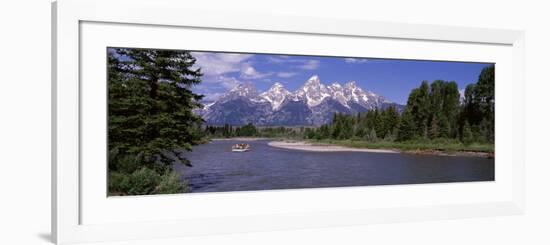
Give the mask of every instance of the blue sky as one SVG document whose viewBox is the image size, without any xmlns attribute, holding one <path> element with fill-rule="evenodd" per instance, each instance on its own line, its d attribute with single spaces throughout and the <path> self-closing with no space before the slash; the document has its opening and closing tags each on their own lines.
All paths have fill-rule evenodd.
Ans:
<svg viewBox="0 0 550 245">
<path fill-rule="evenodd" d="M 292 92 L 302 86 L 307 79 L 313 75 L 318 75 L 324 85 L 329 85 L 334 82 L 345 83 L 353 80 L 362 88 L 384 96 L 394 102 L 405 104 L 409 93 L 424 80 L 432 81 L 438 79 L 457 82 L 459 89 L 464 89 L 467 84 L 475 83 L 481 70 L 491 64 L 485 63 L 478 63 L 431 61 L 379 59 L 369 58 L 353 58 L 310 56 L 254 54 L 203 52 L 191 52 L 197 59 L 196 67 L 201 67 L 204 74 L 202 83 L 192 89 L 198 93 L 205 94 L 208 101 L 212 100 L 239 84 L 251 82 L 260 92 L 268 89 L 276 82 L 282 83 L 286 89 Z"/>
</svg>

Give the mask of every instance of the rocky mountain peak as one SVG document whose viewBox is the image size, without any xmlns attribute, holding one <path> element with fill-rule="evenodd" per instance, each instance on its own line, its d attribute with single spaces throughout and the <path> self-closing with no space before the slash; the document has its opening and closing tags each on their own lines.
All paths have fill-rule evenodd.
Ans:
<svg viewBox="0 0 550 245">
<path fill-rule="evenodd" d="M 272 109 L 274 110 L 278 110 L 282 104 L 287 98 L 287 96 L 291 94 L 288 90 L 286 90 L 282 84 L 278 82 L 276 82 L 276 83 L 272 85 L 270 89 L 260 94 L 259 97 L 264 100 L 268 102 L 272 105 Z"/>
<path fill-rule="evenodd" d="M 252 97 L 257 95 L 257 93 L 256 89 L 252 83 L 241 83 L 230 90 L 228 94 L 231 94 L 246 97 Z"/>
</svg>

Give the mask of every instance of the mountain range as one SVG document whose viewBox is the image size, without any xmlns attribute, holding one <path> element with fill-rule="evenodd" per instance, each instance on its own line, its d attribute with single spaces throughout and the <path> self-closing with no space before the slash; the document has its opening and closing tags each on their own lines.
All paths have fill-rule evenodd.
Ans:
<svg viewBox="0 0 550 245">
<path fill-rule="evenodd" d="M 351 81 L 342 85 L 338 83 L 334 83 L 328 86 L 322 84 L 318 76 L 314 75 L 310 78 L 297 90 L 293 92 L 288 91 L 281 83 L 275 83 L 267 91 L 259 93 L 253 85 L 249 83 L 240 84 L 223 95 L 213 102 L 207 103 L 197 113 L 203 117 L 208 125 L 221 125 L 225 124 L 236 125 L 243 125 L 249 123 L 265 126 L 317 126 L 331 122 L 334 113 L 355 114 L 377 108 L 383 109 L 393 105 L 400 112 L 404 106 L 390 101 L 384 97 L 358 87 L 355 81 Z"/>
</svg>

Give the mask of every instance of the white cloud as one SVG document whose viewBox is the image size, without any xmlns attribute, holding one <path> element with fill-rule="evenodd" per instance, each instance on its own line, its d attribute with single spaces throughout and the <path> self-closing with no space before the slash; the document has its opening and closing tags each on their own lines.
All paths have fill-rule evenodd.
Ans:
<svg viewBox="0 0 550 245">
<path fill-rule="evenodd" d="M 218 79 L 219 84 L 225 88 L 227 89 L 231 89 L 235 87 L 240 84 L 242 83 L 237 79 L 235 77 L 219 76 Z"/>
<path fill-rule="evenodd" d="M 296 60 L 290 59 L 289 60 L 290 56 L 282 55 L 279 55 L 275 56 L 268 56 L 267 59 L 269 62 L 273 63 L 282 64 L 280 63 L 292 62 L 296 62 Z"/>
<path fill-rule="evenodd" d="M 303 65 L 300 66 L 301 69 L 308 70 L 313 70 L 317 69 L 320 65 L 320 61 L 316 60 L 306 60 Z"/>
<path fill-rule="evenodd" d="M 269 57 L 267 58 L 269 62 L 279 64 L 288 63 L 292 63 L 297 65 L 294 66 L 304 70 L 313 70 L 317 69 L 320 65 L 320 61 L 318 60 L 298 59 L 291 59 L 290 56 L 280 55 L 279 56 Z"/>
<path fill-rule="evenodd" d="M 359 58 L 344 58 L 344 61 L 347 63 L 365 63 L 369 61 L 367 59 Z"/>
<path fill-rule="evenodd" d="M 241 68 L 242 64 L 254 56 L 250 54 L 243 54 L 221 53 L 194 52 L 193 52 L 191 53 L 197 60 L 195 64 L 196 67 L 200 67 L 202 71 L 205 76 L 216 76 L 223 75 L 227 73 L 235 72 L 239 72 Z"/>
<path fill-rule="evenodd" d="M 270 72 L 266 73 L 262 73 L 258 71 L 249 63 L 244 63 L 241 68 L 241 70 L 240 77 L 246 79 L 259 79 L 267 77 L 272 75 L 274 73 Z"/>
<path fill-rule="evenodd" d="M 278 77 L 285 78 L 293 77 L 294 76 L 298 74 L 295 72 L 278 72 L 277 75 Z"/>
<path fill-rule="evenodd" d="M 198 68 L 200 67 L 203 74 L 202 79 L 203 83 L 195 87 L 196 91 L 206 96 L 204 100 L 210 100 L 214 99 L 224 92 L 233 88 L 240 84 L 241 82 L 238 78 L 238 73 L 240 73 L 244 63 L 245 64 L 255 55 L 247 54 L 219 53 L 207 52 L 192 52 L 192 54 L 196 59 L 195 67 Z"/>
<path fill-rule="evenodd" d="M 223 95 L 225 94 L 223 93 L 208 93 L 210 94 L 205 94 L 205 98 L 204 96 L 203 101 L 214 101 L 216 100 Z"/>
</svg>

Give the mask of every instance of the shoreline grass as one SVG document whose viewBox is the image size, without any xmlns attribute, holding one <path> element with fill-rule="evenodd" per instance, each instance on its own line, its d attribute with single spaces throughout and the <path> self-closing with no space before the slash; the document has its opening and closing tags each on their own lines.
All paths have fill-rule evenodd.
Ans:
<svg viewBox="0 0 550 245">
<path fill-rule="evenodd" d="M 334 140 L 330 139 L 318 140 L 311 140 L 306 140 L 306 141 L 313 144 L 323 144 L 336 145 L 357 148 L 384 149 L 395 150 L 406 153 L 415 153 L 419 154 L 426 153 L 443 153 L 447 154 L 470 153 L 476 153 L 490 156 L 494 155 L 494 144 L 486 143 L 474 143 L 466 145 L 457 140 L 440 139 L 430 140 L 419 140 L 398 142 L 386 141 L 381 141 L 371 142 L 360 140 Z"/>
</svg>

